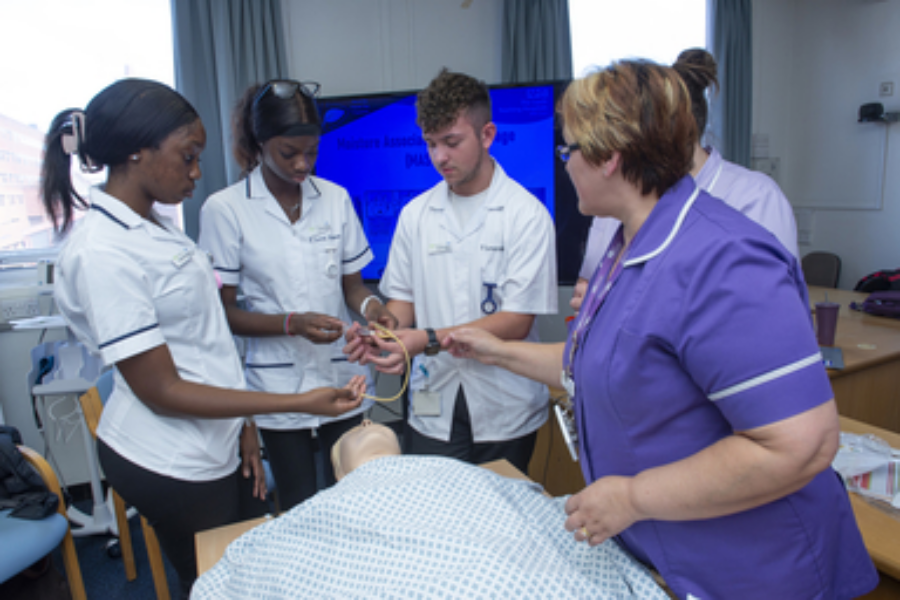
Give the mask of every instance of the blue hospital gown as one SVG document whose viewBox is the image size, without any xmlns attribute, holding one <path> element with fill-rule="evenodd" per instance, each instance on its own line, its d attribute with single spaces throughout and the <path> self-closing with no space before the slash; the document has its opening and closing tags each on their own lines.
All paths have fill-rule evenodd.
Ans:
<svg viewBox="0 0 900 600">
<path fill-rule="evenodd" d="M 233 542 L 216 565 L 196 581 L 191 598 L 197 600 L 263 598 L 551 598 L 668 599 L 646 570 L 611 540 L 594 548 L 576 541 L 564 528 L 564 498 L 550 499 L 537 484 L 505 478 L 487 470 L 445 457 L 399 456 L 378 459 L 358 467 L 334 487 L 324 491 L 280 517 L 251 530 Z"/>
</svg>

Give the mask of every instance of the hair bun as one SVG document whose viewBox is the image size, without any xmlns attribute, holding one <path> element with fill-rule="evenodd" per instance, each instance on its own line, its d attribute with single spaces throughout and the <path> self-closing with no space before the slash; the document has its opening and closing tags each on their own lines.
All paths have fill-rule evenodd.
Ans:
<svg viewBox="0 0 900 600">
<path fill-rule="evenodd" d="M 707 50 L 700 48 L 691 48 L 680 53 L 673 67 L 681 76 L 689 88 L 703 90 L 713 85 L 718 87 L 717 70 L 717 64 L 715 59 Z"/>
</svg>

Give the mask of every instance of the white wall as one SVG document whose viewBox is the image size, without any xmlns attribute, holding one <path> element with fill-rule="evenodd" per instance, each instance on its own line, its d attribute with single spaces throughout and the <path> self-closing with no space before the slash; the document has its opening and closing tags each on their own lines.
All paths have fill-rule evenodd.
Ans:
<svg viewBox="0 0 900 600">
<path fill-rule="evenodd" d="M 900 17 L 900 3 L 892 0 L 754 0 L 754 78 L 753 133 L 768 136 L 771 156 L 780 158 L 779 183 L 798 212 L 798 224 L 810 223 L 810 241 L 800 246 L 801 255 L 817 249 L 837 253 L 843 261 L 840 288 L 852 288 L 862 276 L 880 268 L 900 268 L 900 143 L 900 125 L 862 124 L 855 122 L 860 104 L 881 101 L 887 111 L 900 110 Z M 894 96 L 878 97 L 879 83 L 884 81 L 894 82 Z"/>
<path fill-rule="evenodd" d="M 331 96 L 386 91 L 411 90 L 424 88 L 443 66 L 475 76 L 490 84 L 501 83 L 501 35 L 502 0 L 297 0 L 283 0 L 289 66 L 291 77 L 321 82 L 323 95 Z"/>
</svg>

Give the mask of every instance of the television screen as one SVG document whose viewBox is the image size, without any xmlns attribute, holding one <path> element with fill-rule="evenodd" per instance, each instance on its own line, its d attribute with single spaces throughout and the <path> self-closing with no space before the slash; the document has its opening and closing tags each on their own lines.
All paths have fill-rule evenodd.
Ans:
<svg viewBox="0 0 900 600">
<path fill-rule="evenodd" d="M 416 124 L 416 92 L 398 92 L 356 96 L 325 98 L 318 101 L 323 123 L 316 174 L 345 187 L 349 192 L 375 256 L 362 273 L 367 282 L 380 279 L 386 264 L 397 219 L 405 204 L 440 181 L 440 176 L 432 165 L 420 130 Z M 560 83 L 491 87 L 493 120 L 498 133 L 490 151 L 507 173 L 544 203 L 556 223 L 560 283 L 572 283 L 577 277 L 590 220 L 578 213 L 574 190 L 563 167 L 555 157 L 555 147 L 562 143 L 555 119 L 555 101 L 565 85 Z"/>
</svg>

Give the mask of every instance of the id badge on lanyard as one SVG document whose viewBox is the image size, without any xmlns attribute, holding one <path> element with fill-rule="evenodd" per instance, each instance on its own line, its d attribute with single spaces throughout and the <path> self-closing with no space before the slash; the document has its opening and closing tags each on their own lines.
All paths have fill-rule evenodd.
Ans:
<svg viewBox="0 0 900 600">
<path fill-rule="evenodd" d="M 418 367 L 424 378 L 424 384 L 422 389 L 412 391 L 412 402 L 414 414 L 419 417 L 440 417 L 441 413 L 441 398 L 440 393 L 429 389 L 430 383 L 430 374 L 424 362 L 419 362 Z"/>
</svg>

